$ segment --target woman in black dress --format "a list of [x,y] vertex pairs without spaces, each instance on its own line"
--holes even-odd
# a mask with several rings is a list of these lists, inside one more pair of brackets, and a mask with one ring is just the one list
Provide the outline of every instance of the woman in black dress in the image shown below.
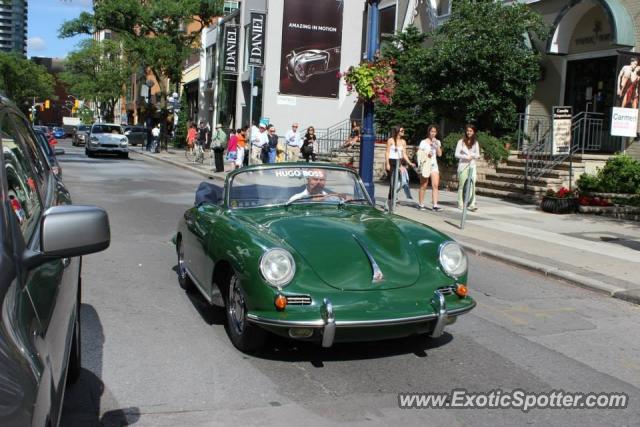
[[307,130],[307,131],[304,137],[303,144],[301,148],[301,153],[303,157],[307,162],[312,161],[316,162],[316,154],[314,149],[317,138],[316,137],[314,128],[311,125]]

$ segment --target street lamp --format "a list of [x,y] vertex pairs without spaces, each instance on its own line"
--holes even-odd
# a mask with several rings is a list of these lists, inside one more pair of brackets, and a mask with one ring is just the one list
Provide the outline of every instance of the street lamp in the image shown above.
[[[363,130],[362,141],[360,148],[359,172],[368,193],[372,200],[375,200],[375,196],[373,180],[373,167],[375,147],[374,116],[374,105],[372,99],[364,102]],[[367,37],[367,60],[373,61],[378,48],[378,4],[379,0],[367,0],[369,5]]]

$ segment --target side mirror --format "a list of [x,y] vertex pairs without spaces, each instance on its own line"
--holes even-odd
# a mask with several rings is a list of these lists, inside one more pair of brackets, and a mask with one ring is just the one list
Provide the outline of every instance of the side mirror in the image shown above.
[[40,230],[40,252],[26,251],[24,258],[25,264],[31,268],[53,259],[79,256],[98,252],[108,248],[110,241],[110,229],[108,216],[105,210],[94,206],[67,205],[53,207],[46,210],[42,216]]
[[56,156],[60,155],[64,155],[65,154],[65,150],[62,148],[58,148],[56,147],[54,151],[54,152]]

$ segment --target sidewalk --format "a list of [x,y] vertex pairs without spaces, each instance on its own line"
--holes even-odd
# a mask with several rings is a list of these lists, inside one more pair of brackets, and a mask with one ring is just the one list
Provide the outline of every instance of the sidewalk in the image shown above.
[[[440,204],[445,210],[438,212],[417,210],[413,202],[405,202],[403,192],[395,213],[430,226],[454,238],[471,253],[495,258],[514,265],[532,270],[628,301],[640,304],[640,223],[582,214],[556,215],[542,212],[535,206],[481,196],[477,198],[478,212],[468,212],[464,229],[460,228],[462,212],[456,208],[456,193],[442,190]],[[187,163],[183,151],[171,149],[167,152],[153,154],[133,149],[132,154],[153,158],[197,173],[207,178],[223,181],[227,173],[213,173],[207,157],[204,165]],[[376,183],[375,188],[377,201],[383,201],[388,191],[387,183]],[[429,189],[425,200],[429,207],[431,194]],[[412,187],[413,198],[417,201],[417,189]]]

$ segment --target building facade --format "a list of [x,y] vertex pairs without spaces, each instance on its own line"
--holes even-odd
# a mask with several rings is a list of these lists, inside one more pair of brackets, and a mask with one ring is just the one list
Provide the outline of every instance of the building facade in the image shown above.
[[28,10],[28,0],[10,0],[0,2],[0,51],[7,52],[16,52],[25,56],[27,52],[27,32]]

